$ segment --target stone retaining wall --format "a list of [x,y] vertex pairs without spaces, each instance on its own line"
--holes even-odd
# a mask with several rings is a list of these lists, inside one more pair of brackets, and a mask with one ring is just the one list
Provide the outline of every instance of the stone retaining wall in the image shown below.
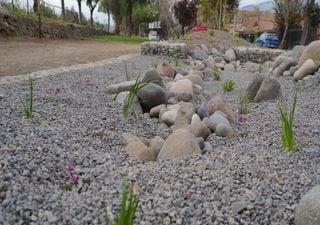
[[284,53],[285,53],[285,51],[277,49],[256,48],[252,47],[244,47],[240,46],[242,47],[236,47],[235,46],[234,51],[238,60],[243,63],[250,61],[256,63],[263,63],[267,61],[270,61],[276,57]]
[[182,43],[177,43],[159,42],[146,42],[141,44],[141,54],[144,55],[159,55],[175,57],[184,59],[188,57],[189,53],[189,48],[186,44]]
[[[38,28],[38,21],[37,19],[21,16],[16,16],[11,14],[3,8],[0,8],[0,37],[15,36],[21,35],[24,36],[38,37],[39,33]],[[71,24],[61,24],[53,22],[49,22],[42,20],[42,36],[45,38],[79,38],[83,35],[91,34],[96,35],[102,35],[108,33],[103,30],[98,30],[94,28],[82,26]]]

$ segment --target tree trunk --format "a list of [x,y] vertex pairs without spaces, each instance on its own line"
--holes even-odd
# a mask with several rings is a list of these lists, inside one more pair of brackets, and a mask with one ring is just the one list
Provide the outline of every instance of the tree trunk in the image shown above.
[[168,0],[160,0],[160,24],[161,28],[160,39],[164,40],[168,40],[169,38],[169,23],[168,19],[169,13]]
[[63,20],[65,20],[65,7],[64,0],[61,0],[61,7]]
[[290,22],[286,21],[285,29],[283,34],[282,39],[280,44],[281,48],[284,48],[285,47],[284,44],[286,37],[289,25],[289,23]]
[[131,36],[132,34],[132,8],[133,8],[132,4],[132,0],[127,0],[127,15],[126,28],[128,36]]
[[91,8],[90,11],[90,22],[92,28],[93,26],[93,14],[94,8]]
[[305,45],[307,41],[307,39],[310,29],[310,15],[311,11],[314,6],[315,2],[315,0],[308,0],[304,8],[303,12],[304,22],[304,26],[303,31],[300,42],[301,45]]
[[110,33],[110,10],[107,10],[107,21],[108,19],[107,26],[107,32]]
[[[183,37],[185,33],[184,29],[184,25],[182,23],[181,26],[181,36]],[[177,38],[179,38],[178,36]]]
[[77,0],[78,4],[79,14],[79,24],[82,24],[82,17],[81,4],[81,0]]

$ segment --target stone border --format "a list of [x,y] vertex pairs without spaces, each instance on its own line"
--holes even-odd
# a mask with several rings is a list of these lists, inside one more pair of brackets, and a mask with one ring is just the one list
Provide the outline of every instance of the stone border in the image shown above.
[[125,60],[127,60],[139,55],[140,54],[130,54],[126,55],[123,55],[118,57],[112,58],[107,59],[96,62],[84,64],[78,64],[70,66],[64,67],[60,67],[52,69],[36,71],[29,74],[23,74],[10,76],[6,76],[0,77],[0,85],[5,84],[16,82],[20,82],[25,81],[29,79],[29,75],[34,79],[38,79],[52,75],[56,75],[61,74],[65,72],[74,71],[83,69],[87,69],[106,65],[119,62]]

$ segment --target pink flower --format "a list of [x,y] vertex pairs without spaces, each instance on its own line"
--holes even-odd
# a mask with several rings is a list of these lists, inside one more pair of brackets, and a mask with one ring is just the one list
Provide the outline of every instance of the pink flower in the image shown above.
[[74,175],[72,175],[71,174],[70,179],[75,185],[78,181],[78,176]]
[[75,170],[75,166],[71,165],[68,165],[66,169],[67,169],[68,172],[71,172]]
[[54,90],[54,94],[56,95],[61,93],[61,89],[58,87],[57,86]]
[[99,85],[96,85],[96,91],[99,91],[100,88]]
[[240,115],[239,118],[239,122],[245,122],[247,119],[248,118],[244,115]]

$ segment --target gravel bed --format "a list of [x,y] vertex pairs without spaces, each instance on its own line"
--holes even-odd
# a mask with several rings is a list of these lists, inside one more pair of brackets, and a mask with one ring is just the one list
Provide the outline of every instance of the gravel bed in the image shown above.
[[[135,224],[155,225],[178,224],[195,225],[199,224],[288,225],[293,224],[295,204],[313,186],[320,183],[320,105],[320,87],[308,82],[299,83],[300,89],[295,120],[295,129],[299,150],[295,156],[290,154],[281,146],[278,101],[271,101],[259,104],[251,103],[247,122],[236,125],[237,136],[233,138],[220,138],[211,133],[208,139],[214,150],[199,156],[153,162],[141,162],[129,158],[124,149],[123,132],[129,132],[141,137],[149,138],[158,135],[166,139],[171,129],[160,129],[157,121],[143,116],[127,119],[123,119],[121,106],[112,100],[112,96],[105,94],[104,90],[107,85],[125,80],[124,63],[117,63],[112,65],[71,72],[34,81],[34,108],[37,114],[32,120],[26,119],[23,113],[20,98],[28,93],[28,82],[0,85],[0,167],[0,225],[44,224],[103,224],[103,216],[105,207],[114,214],[118,211],[123,184],[133,180],[143,190],[136,216]],[[220,94],[229,101],[236,111],[238,99],[237,94],[239,90],[246,88],[253,75],[251,73],[222,73],[222,81],[214,81],[210,78],[206,78],[204,94],[195,97],[196,104],[209,101],[212,96]],[[163,59],[140,56],[126,61],[130,73],[135,76]],[[68,178],[65,167],[71,164],[76,165],[80,181],[78,187],[70,192],[65,191],[65,184]],[[294,88],[292,81],[281,78],[283,95],[291,101]],[[234,92],[226,93],[221,92],[221,85],[224,79],[233,79],[236,83]],[[62,92],[55,97],[52,91],[58,86]],[[103,134],[94,131],[103,128]]]

